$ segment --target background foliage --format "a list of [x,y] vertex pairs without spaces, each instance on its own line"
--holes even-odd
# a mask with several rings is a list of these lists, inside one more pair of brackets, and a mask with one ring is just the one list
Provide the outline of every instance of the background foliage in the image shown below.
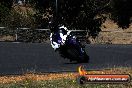
[[[69,28],[70,29],[76,29],[83,30],[87,30],[88,34],[94,38],[98,35],[101,30],[100,28],[102,24],[106,19],[107,18],[105,14],[110,14],[109,17],[111,19],[119,25],[119,27],[122,27],[123,29],[128,28],[131,22],[132,10],[132,5],[131,0],[87,0],[27,0],[26,5],[27,7],[27,5],[34,9],[34,13],[29,13],[25,15],[19,13],[15,11],[12,7],[14,6],[13,1],[14,0],[7,0],[9,1],[3,0],[1,0],[0,5],[0,24],[8,27],[12,29],[14,29],[20,27],[28,27],[32,29],[30,30],[34,30],[36,28],[48,28],[49,26],[49,21],[52,21],[52,31],[58,25],[63,24]],[[34,35],[38,35],[40,33],[35,32],[36,34]],[[30,35],[29,33],[27,36]]]

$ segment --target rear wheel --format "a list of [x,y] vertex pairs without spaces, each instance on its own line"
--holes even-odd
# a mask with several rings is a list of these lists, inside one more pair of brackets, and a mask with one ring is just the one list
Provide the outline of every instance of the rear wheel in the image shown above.
[[66,57],[70,59],[70,61],[75,61],[79,59],[79,52],[75,49],[73,48],[69,49],[71,48],[67,49],[67,56],[69,57]]
[[77,59],[79,60],[76,62],[81,63],[88,63],[89,61],[89,57],[85,52],[84,54],[81,58],[80,56],[81,59]]
[[69,56],[70,61],[77,61],[79,63],[88,63],[89,59],[89,57],[85,52],[83,56],[80,56],[80,54],[78,50],[74,47],[70,47],[72,48],[68,48],[67,52],[68,58]]

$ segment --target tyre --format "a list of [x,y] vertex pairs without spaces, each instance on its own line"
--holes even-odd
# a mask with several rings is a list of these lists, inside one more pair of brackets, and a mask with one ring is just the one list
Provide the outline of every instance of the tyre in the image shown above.
[[84,62],[88,63],[89,61],[89,56],[85,53],[84,52],[84,57],[83,58]]
[[88,63],[89,61],[89,57],[85,52],[78,60],[77,58],[77,62],[80,63]]
[[67,51],[67,56],[70,60],[71,61],[77,61],[79,58],[79,51],[78,53],[77,49],[73,48],[68,48]]
[[85,52],[84,55],[80,57],[80,53],[76,47],[74,46],[63,46],[59,49],[59,53],[61,57],[66,58],[70,60],[70,62],[75,61],[77,61],[77,63],[88,63],[89,57]]
[[67,52],[68,58],[69,56],[70,61],[77,61],[77,63],[88,63],[89,59],[89,57],[85,52],[83,56],[80,56],[80,52],[74,47],[72,47],[68,49]]

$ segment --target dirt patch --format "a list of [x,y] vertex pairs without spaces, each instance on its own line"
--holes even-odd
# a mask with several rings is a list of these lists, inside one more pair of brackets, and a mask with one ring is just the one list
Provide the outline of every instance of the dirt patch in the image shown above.
[[89,39],[92,44],[132,44],[132,23],[129,28],[125,29],[119,28],[117,24],[112,21],[108,19],[108,20],[105,21],[102,25],[101,30],[102,30],[99,34],[95,39],[93,39],[90,37]]
[[2,36],[0,36],[0,41],[15,41],[15,37],[13,36],[7,35],[9,36],[4,35]]

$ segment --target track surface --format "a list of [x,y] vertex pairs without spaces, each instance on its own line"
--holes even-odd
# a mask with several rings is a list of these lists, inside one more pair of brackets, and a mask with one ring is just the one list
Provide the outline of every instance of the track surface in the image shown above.
[[83,65],[85,65],[88,70],[90,70],[95,69],[93,70],[101,69],[105,69],[113,67],[132,67],[132,45],[86,45],[86,51],[90,57],[90,62],[88,63],[77,64],[73,63],[69,63],[69,60],[61,58],[58,53],[55,53],[51,47],[50,44],[40,44],[36,43],[32,44],[22,43],[0,43],[0,75],[20,74],[22,74],[26,72],[34,72],[38,73],[49,72],[57,72],[62,71],[60,72],[71,71],[77,71],[78,66]]

